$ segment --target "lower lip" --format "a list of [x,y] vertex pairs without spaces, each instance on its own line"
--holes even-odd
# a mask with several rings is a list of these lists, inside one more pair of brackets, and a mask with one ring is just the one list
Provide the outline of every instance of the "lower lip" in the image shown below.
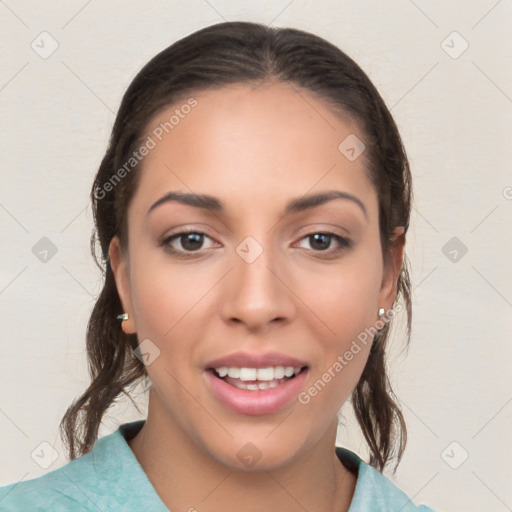
[[213,395],[224,405],[233,411],[242,414],[255,416],[272,414],[278,412],[297,396],[304,385],[307,372],[307,368],[291,379],[275,387],[262,390],[251,390],[241,389],[234,386],[215,376],[212,371],[206,371],[205,376]]

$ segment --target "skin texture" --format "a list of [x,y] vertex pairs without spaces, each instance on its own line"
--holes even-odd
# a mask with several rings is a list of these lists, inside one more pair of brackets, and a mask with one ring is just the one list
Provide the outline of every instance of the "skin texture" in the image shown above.
[[[356,479],[334,455],[338,411],[357,384],[369,354],[369,342],[306,406],[294,399],[275,414],[252,416],[235,413],[220,403],[211,393],[204,375],[207,362],[240,351],[256,354],[276,351],[308,362],[305,391],[348,349],[357,335],[377,322],[378,308],[392,308],[404,245],[397,241],[385,266],[380,243],[377,194],[368,177],[363,156],[350,162],[337,148],[350,133],[365,138],[356,125],[332,113],[323,101],[283,83],[269,83],[254,87],[239,84],[193,95],[199,104],[144,158],[140,183],[128,210],[129,240],[127,254],[121,251],[117,237],[111,242],[110,257],[123,307],[130,317],[121,326],[128,333],[137,333],[140,342],[148,337],[161,353],[147,368],[152,384],[146,425],[129,444],[158,493],[170,510],[254,510],[307,511],[348,510]],[[225,212],[215,212],[173,202],[164,203],[148,214],[151,205],[170,191],[213,195],[225,203]],[[340,198],[298,213],[283,214],[286,203],[292,199],[335,189],[354,195],[363,203],[366,213],[354,202]],[[207,233],[202,246],[184,259],[167,251],[161,240],[186,229]],[[249,264],[235,250],[250,235],[264,251]],[[334,237],[323,251],[309,235],[330,232],[350,240],[350,247],[341,246]],[[236,455],[250,441],[262,458],[250,469]],[[169,118],[177,104],[156,116],[147,132]],[[184,236],[167,243],[183,254],[189,246]]]

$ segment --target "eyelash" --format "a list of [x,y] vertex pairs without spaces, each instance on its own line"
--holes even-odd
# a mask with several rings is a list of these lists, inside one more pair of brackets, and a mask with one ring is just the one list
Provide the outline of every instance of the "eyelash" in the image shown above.
[[[172,235],[163,239],[160,245],[164,247],[167,252],[178,258],[187,259],[202,256],[201,249],[193,251],[178,250],[171,246],[171,242],[188,234],[194,234],[212,239],[206,233],[196,230],[187,230]],[[308,239],[308,238],[319,234],[330,237],[339,243],[339,247],[335,249],[315,250],[311,249],[312,252],[330,256],[333,257],[340,253],[352,248],[352,243],[350,240],[335,233],[327,231],[316,231],[303,236],[300,240]]]

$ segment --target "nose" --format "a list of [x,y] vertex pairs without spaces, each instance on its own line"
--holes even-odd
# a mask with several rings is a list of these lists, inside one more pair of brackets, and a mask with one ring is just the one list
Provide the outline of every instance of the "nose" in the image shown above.
[[294,296],[287,282],[287,273],[280,270],[285,266],[276,253],[268,249],[263,249],[262,253],[253,261],[240,256],[243,252],[233,254],[233,267],[226,277],[222,294],[222,315],[225,321],[234,324],[243,324],[248,331],[252,333],[271,329],[273,325],[289,323],[295,314]]

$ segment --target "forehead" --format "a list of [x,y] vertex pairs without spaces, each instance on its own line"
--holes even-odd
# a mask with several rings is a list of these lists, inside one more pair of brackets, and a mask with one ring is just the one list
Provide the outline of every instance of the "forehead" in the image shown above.
[[279,82],[254,86],[235,84],[212,90],[201,91],[174,103],[155,116],[144,136],[152,139],[154,146],[142,160],[139,188],[148,201],[165,191],[174,190],[229,196],[240,203],[259,195],[267,197],[300,196],[312,191],[336,188],[358,195],[375,194],[367,173],[364,154],[352,161],[340,149],[340,144],[351,137],[364,138],[359,128],[348,116],[344,117],[334,113],[324,101],[297,87]]

